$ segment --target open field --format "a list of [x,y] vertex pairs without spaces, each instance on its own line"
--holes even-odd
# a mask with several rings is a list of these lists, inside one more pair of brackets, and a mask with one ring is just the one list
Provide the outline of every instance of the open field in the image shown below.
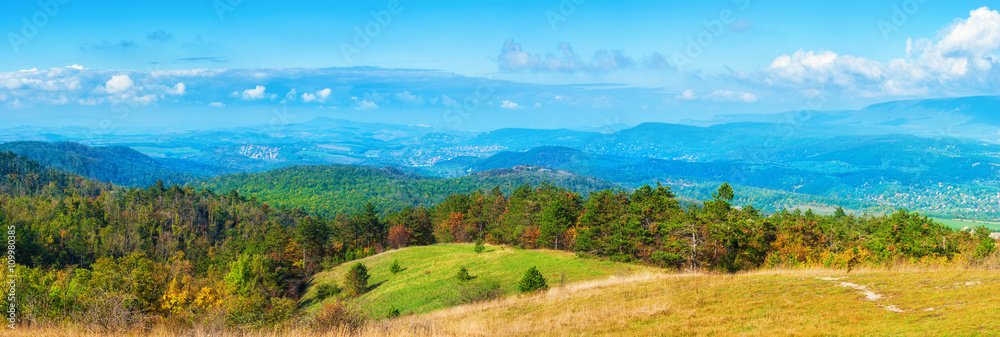
[[[945,269],[941,270],[860,270],[845,275],[843,271],[825,270],[766,271],[732,275],[646,273],[571,283],[539,294],[516,296],[489,302],[454,307],[423,314],[370,323],[354,335],[367,336],[635,336],[667,335],[752,336],[987,336],[1000,332],[1000,302],[995,294],[1000,293],[1000,273],[994,270]],[[72,332],[27,329],[15,331],[11,336],[63,336]],[[251,336],[279,335],[306,336],[319,335],[303,330],[244,334]],[[147,333],[151,335],[168,335],[172,333],[155,330]],[[327,332],[327,336],[348,335],[344,332]],[[198,336],[210,334],[194,332]]]
[[976,227],[981,225],[986,227],[994,232],[1000,232],[1000,222],[978,221],[974,220],[956,219],[931,218],[935,221],[955,229],[961,229],[965,227]]
[[445,335],[453,333],[483,336],[600,335],[796,335],[802,336],[861,335],[957,336],[994,335],[1000,330],[1000,305],[995,294],[1000,293],[1000,272],[979,270],[897,271],[862,271],[846,275],[842,272],[818,271],[778,271],[739,275],[683,275],[657,274],[580,283],[538,295],[448,309],[410,319]]
[[[459,268],[465,266],[474,278],[471,282],[498,281],[505,294],[515,294],[518,280],[530,266],[536,266],[549,281],[550,286],[557,286],[562,279],[567,283],[585,280],[604,279],[610,276],[620,276],[641,272],[652,272],[654,268],[630,264],[617,263],[594,259],[579,258],[569,252],[545,250],[523,250],[500,246],[487,245],[484,252],[476,255],[471,244],[443,244],[439,245],[414,247],[387,252],[360,260],[369,269],[371,290],[357,299],[374,317],[381,317],[393,306],[403,313],[424,313],[446,307],[454,296],[455,276]],[[315,301],[316,285],[326,283],[343,285],[343,275],[355,263],[353,261],[316,275],[302,302],[312,308],[319,307]],[[388,270],[393,260],[398,260],[404,270],[394,275]]]

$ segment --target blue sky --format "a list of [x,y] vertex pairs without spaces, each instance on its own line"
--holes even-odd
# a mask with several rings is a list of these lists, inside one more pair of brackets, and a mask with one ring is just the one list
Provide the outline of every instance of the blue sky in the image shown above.
[[8,125],[152,126],[201,127],[265,124],[279,110],[302,121],[319,116],[348,119],[480,129],[514,126],[533,127],[579,127],[704,118],[727,113],[769,113],[802,109],[851,109],[878,102],[900,99],[997,94],[1000,39],[1000,14],[985,1],[637,1],[560,0],[556,1],[265,1],[241,0],[155,1],[1,0],[0,30],[6,38],[0,49],[0,123]]

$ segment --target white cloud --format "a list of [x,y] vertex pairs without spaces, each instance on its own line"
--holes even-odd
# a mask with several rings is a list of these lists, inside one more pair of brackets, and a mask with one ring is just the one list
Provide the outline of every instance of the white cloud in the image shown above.
[[310,102],[317,100],[317,98],[314,94],[308,93],[303,93],[302,96],[302,101],[307,103]]
[[762,84],[801,88],[830,86],[848,93],[866,97],[927,95],[932,93],[946,95],[954,91],[977,92],[985,88],[996,89],[996,79],[1000,74],[996,66],[1000,59],[997,54],[1000,49],[1000,12],[983,7],[968,12],[970,17],[958,19],[939,30],[935,38],[908,39],[904,56],[884,63],[862,57],[838,54],[831,51],[809,51],[799,50],[792,54],[778,56],[762,73]]
[[754,103],[758,101],[757,96],[751,93],[737,91],[727,90],[719,90],[704,96],[703,99],[719,102],[739,102]]
[[257,100],[265,98],[266,94],[266,89],[264,86],[258,85],[252,89],[248,89],[244,90],[241,94],[237,94],[237,92],[233,92],[230,96],[236,96],[238,95],[241,99],[246,100]]
[[412,104],[417,105],[423,104],[423,98],[417,95],[410,94],[407,90],[403,92],[394,94],[394,97],[401,102],[408,104]]
[[596,50],[592,59],[588,62],[583,60],[572,48],[567,42],[559,44],[559,53],[555,54],[551,53],[547,54],[544,59],[540,56],[523,51],[520,44],[509,38],[505,43],[498,58],[500,70],[509,71],[547,71],[570,72],[582,71],[591,72],[604,72],[631,67],[634,63],[631,58],[627,57],[619,50],[608,50],[604,49]]
[[446,95],[442,95],[441,98],[441,104],[444,106],[454,108],[460,108],[461,104],[455,100]]
[[116,93],[120,92],[125,91],[132,87],[134,83],[131,78],[127,75],[114,75],[111,79],[106,82],[105,86],[107,93]]
[[177,83],[172,89],[168,90],[168,93],[175,95],[184,95],[186,92],[186,85],[183,83]]
[[79,70],[83,70],[87,69],[83,67],[83,66],[75,64],[74,64],[70,66],[67,66],[67,68],[70,68]]
[[507,100],[503,100],[501,103],[500,107],[506,109],[521,109],[522,107],[517,103]]
[[542,106],[540,102],[536,102],[534,106],[537,110],[537,108],[541,108]]
[[378,105],[375,103],[371,102],[367,100],[361,100],[356,108],[358,110],[364,110],[377,109]]
[[295,100],[297,96],[297,92],[296,89],[293,88],[284,96],[286,101],[293,101]]
[[332,92],[330,88],[326,88],[316,92],[316,98],[319,102],[324,103],[331,94],[331,92]]
[[221,102],[212,102],[208,104],[208,106],[213,107],[224,107],[227,105]]
[[678,99],[687,100],[693,100],[697,98],[697,97],[693,91],[694,90],[688,89],[681,94],[676,96]]

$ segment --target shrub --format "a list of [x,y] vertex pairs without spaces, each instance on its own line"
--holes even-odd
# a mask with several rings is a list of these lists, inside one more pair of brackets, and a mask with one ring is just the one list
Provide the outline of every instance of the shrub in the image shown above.
[[395,306],[391,306],[387,313],[387,318],[394,318],[400,316],[400,311]]
[[403,270],[402,269],[402,268],[398,261],[399,260],[393,260],[392,264],[391,264],[389,269],[391,273],[395,274]]
[[473,278],[469,273],[467,269],[463,265],[458,271],[456,275],[456,279],[460,282],[465,282],[470,280]]
[[345,276],[345,287],[351,294],[356,296],[364,293],[368,286],[368,281],[369,277],[367,268],[362,263],[358,262],[352,266]]
[[334,284],[323,283],[317,286],[317,294],[316,296],[318,300],[322,300],[327,298],[331,296],[337,295],[341,292],[341,288]]
[[344,302],[338,301],[332,303],[326,304],[321,310],[309,323],[309,327],[315,332],[321,334],[330,331],[337,331],[345,329],[353,333],[362,327],[365,322],[365,316],[360,312],[349,307]]
[[453,296],[450,301],[452,305],[458,305],[486,301],[502,297],[503,293],[500,282],[492,279],[485,279],[469,282],[460,282],[454,285],[453,292]]
[[483,252],[485,248],[482,238],[478,238],[475,243],[474,250],[474,252],[478,254]]
[[518,289],[523,293],[532,292],[538,290],[547,290],[548,288],[546,281],[543,275],[539,272],[537,268],[533,266],[529,269],[526,272],[518,284]]

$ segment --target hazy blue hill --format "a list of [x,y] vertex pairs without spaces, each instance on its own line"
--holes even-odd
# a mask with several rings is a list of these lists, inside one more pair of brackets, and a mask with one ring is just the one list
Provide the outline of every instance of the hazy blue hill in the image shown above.
[[359,211],[370,201],[383,211],[397,210],[407,206],[430,206],[442,201],[449,195],[455,193],[467,193],[479,190],[488,191],[496,186],[506,193],[523,184],[536,185],[546,182],[585,194],[594,191],[621,187],[609,182],[564,171],[545,168],[524,166],[481,172],[457,178],[436,178],[409,173],[393,168],[364,167],[337,165],[316,165],[291,167],[258,173],[244,173],[221,176],[203,181],[200,186],[223,194],[233,189],[244,196],[252,196],[273,206],[294,208],[298,207],[312,214],[328,216]]
[[189,181],[212,174],[213,170],[210,166],[189,162],[165,162],[152,158],[130,148],[121,146],[95,147],[69,142],[48,143],[28,141],[29,142],[13,142],[0,144],[0,151],[9,151],[49,167],[101,181],[132,187],[153,185],[158,179],[168,184],[184,184]]
[[743,122],[785,123],[790,122],[803,125],[838,126],[851,126],[855,131],[871,134],[907,134],[923,136],[939,136],[960,137],[1000,141],[997,131],[1000,127],[1000,96],[972,96],[964,97],[892,101],[870,105],[858,110],[820,111],[796,111],[762,115],[754,114],[739,114],[719,115],[707,121],[699,121],[685,120],[684,124],[704,126]]
[[487,145],[499,145],[504,146],[509,149],[520,150],[535,148],[541,146],[557,146],[578,147],[599,140],[603,134],[596,132],[580,131],[564,129],[551,130],[541,129],[506,128],[480,134],[464,143],[465,144],[480,146]]

